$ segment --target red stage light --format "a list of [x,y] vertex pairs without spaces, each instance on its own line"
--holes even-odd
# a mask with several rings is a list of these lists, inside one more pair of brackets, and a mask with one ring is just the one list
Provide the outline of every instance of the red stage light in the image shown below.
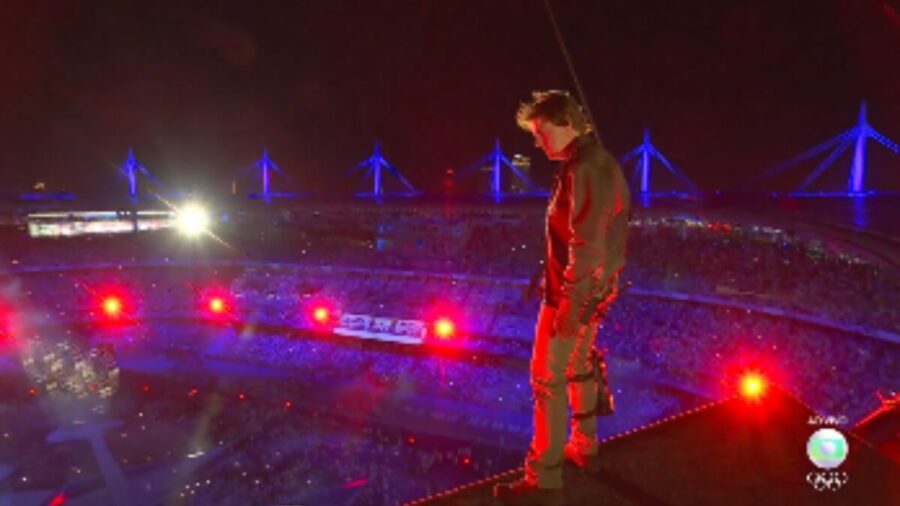
[[427,326],[425,338],[428,344],[435,347],[435,351],[439,350],[450,353],[461,350],[465,347],[465,341],[469,331],[469,322],[465,311],[456,305],[443,301],[430,301],[429,307],[421,314],[421,320],[425,322]]
[[215,286],[198,291],[198,309],[203,316],[208,319],[218,321],[227,321],[235,317],[233,313],[235,307],[234,298],[227,289],[219,286]]
[[98,319],[98,323],[114,326],[131,321],[135,316],[136,301],[131,291],[125,286],[115,283],[104,283],[96,286],[83,286],[91,295],[91,306],[88,310],[94,317]]
[[744,348],[733,351],[732,356],[725,360],[721,370],[714,373],[722,379],[719,385],[719,395],[731,397],[737,394],[746,401],[754,403],[761,401],[767,396],[770,389],[777,385],[787,385],[795,383],[791,371],[784,366],[785,360],[768,351],[764,349],[748,349]]
[[62,493],[60,493],[51,500],[48,504],[48,506],[62,506],[67,503],[67,500],[66,496]]
[[339,324],[341,318],[339,307],[335,300],[321,295],[316,295],[311,298],[302,298],[300,301],[300,312],[299,317],[304,324],[320,331],[329,332]]
[[366,485],[369,481],[366,479],[357,479],[359,480],[352,481],[344,485],[345,490],[346,489],[350,489],[355,488]]
[[0,348],[9,345],[14,342],[15,338],[13,333],[8,323],[4,321],[0,321]]
[[450,319],[446,318],[440,318],[435,322],[434,327],[435,335],[442,340],[446,340],[450,339],[454,336],[455,332],[455,325]]
[[103,299],[102,304],[103,310],[106,315],[111,318],[116,318],[121,315],[123,309],[123,305],[121,299],[115,296],[108,296]]
[[0,347],[13,342],[17,333],[16,326],[14,322],[13,312],[5,306],[0,305]]
[[225,312],[226,308],[225,301],[220,297],[215,297],[210,300],[209,304],[209,308],[211,312],[218,314]]
[[765,393],[767,389],[767,381],[763,376],[755,372],[748,372],[741,377],[740,384],[740,393],[746,398],[753,401],[759,400]]
[[316,322],[320,324],[327,324],[330,318],[330,313],[327,308],[323,307],[316,307],[313,313],[313,317]]

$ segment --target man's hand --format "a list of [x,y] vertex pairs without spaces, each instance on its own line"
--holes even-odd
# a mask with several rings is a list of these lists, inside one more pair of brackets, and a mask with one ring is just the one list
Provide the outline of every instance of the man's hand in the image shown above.
[[590,295],[590,287],[591,279],[584,279],[577,283],[567,284],[563,285],[554,323],[554,335],[564,337],[573,337],[577,336],[582,326],[580,322],[580,315],[583,305],[588,299]]
[[542,299],[545,289],[545,279],[544,274],[545,270],[543,262],[531,278],[529,284],[522,292],[522,297],[524,302],[530,302],[534,298]]
[[619,274],[615,273],[602,289],[590,288],[576,285],[569,285],[571,292],[564,294],[560,302],[555,323],[555,334],[565,336],[576,336],[584,326],[588,326],[595,317],[605,315],[613,303],[618,297],[621,292],[620,287]]
[[606,287],[602,293],[590,299],[585,303],[579,316],[579,321],[587,326],[594,318],[603,318],[608,312],[610,308],[622,291],[619,285],[618,275],[616,275],[610,284]]

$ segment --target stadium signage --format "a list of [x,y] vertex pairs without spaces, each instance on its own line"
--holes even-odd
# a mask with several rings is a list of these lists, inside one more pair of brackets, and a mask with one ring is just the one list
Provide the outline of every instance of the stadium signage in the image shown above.
[[345,313],[341,315],[339,324],[334,330],[335,334],[361,338],[410,344],[420,344],[424,341],[427,331],[427,324],[422,320],[401,319],[386,317],[378,317],[370,315]]

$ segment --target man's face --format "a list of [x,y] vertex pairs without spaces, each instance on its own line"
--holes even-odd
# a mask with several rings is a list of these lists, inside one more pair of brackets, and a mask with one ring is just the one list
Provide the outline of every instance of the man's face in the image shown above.
[[579,135],[577,131],[569,125],[563,126],[559,126],[541,118],[536,118],[528,122],[529,128],[535,140],[535,146],[542,149],[550,160],[564,160],[565,156],[563,152],[566,147]]

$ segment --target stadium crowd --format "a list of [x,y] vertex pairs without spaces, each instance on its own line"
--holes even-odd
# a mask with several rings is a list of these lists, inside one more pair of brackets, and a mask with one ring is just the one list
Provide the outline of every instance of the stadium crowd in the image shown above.
[[[415,277],[392,273],[363,272],[358,275],[282,266],[243,268],[233,267],[209,274],[186,268],[151,268],[123,270],[117,274],[138,298],[136,313],[158,320],[191,320],[197,317],[196,293],[189,288],[210,278],[226,285],[235,298],[235,319],[228,332],[212,331],[209,338],[154,331],[152,326],[129,332],[129,339],[140,338],[145,344],[271,367],[286,367],[301,373],[340,381],[348,369],[369,372],[392,387],[430,385],[424,392],[434,394],[434,385],[450,385],[443,395],[484,407],[521,411],[527,407],[526,366],[533,332],[535,303],[516,300],[522,283],[477,278],[469,280],[450,277]],[[816,407],[856,418],[870,410],[877,390],[900,390],[895,371],[900,369],[900,353],[893,343],[790,317],[754,312],[737,306],[668,298],[661,295],[625,295],[613,309],[600,333],[600,342],[618,356],[634,359],[702,390],[709,390],[720,367],[723,371],[730,361],[753,357],[768,368],[792,372],[783,381]],[[360,341],[334,342],[302,338],[305,327],[304,288],[342,301],[347,312],[402,318],[420,318],[431,300],[449,300],[457,308],[464,334],[460,336],[460,357],[422,360],[422,351],[408,352],[409,346],[393,344],[400,353],[386,348],[364,348]],[[107,275],[102,270],[82,272],[75,284],[68,273],[46,273],[26,275],[22,284],[35,300],[28,305],[39,308],[43,293],[57,293],[57,313],[45,312],[43,320],[103,318],[101,314],[78,315],[89,305],[81,285],[94,286]],[[467,359],[466,350],[474,351],[478,361]],[[510,374],[520,374],[517,381],[510,381]]]
[[[112,342],[125,368],[102,415],[125,423],[108,443],[130,477],[160,487],[150,471],[172,468],[174,484],[162,486],[170,503],[220,504],[226,497],[247,504],[281,502],[396,504],[519,465],[520,452],[504,446],[519,437],[531,405],[527,368],[538,302],[521,297],[542,253],[539,215],[532,213],[487,214],[472,208],[462,214],[399,208],[376,213],[364,208],[322,213],[287,213],[239,235],[234,231],[248,220],[234,218],[220,236],[226,246],[158,240],[168,232],[109,237],[32,240],[3,236],[5,270],[0,276],[3,307],[18,308],[17,325],[42,338],[72,339],[72,329],[90,327],[84,347]],[[874,332],[900,334],[900,276],[896,270],[869,259],[842,244],[781,229],[681,218],[643,218],[632,227],[626,276],[636,289],[625,293],[605,321],[597,341],[614,357],[636,361],[645,376],[694,391],[722,394],[736,365],[762,368],[820,412],[857,420],[879,404],[875,393],[900,391],[900,346],[868,335]],[[17,488],[52,487],[99,473],[93,460],[63,444],[42,450],[56,420],[27,425],[20,414],[38,419],[50,392],[46,380],[32,379],[13,388],[0,410],[7,431],[0,435],[0,462],[16,461]],[[438,355],[425,346],[332,339],[309,332],[308,306],[322,299],[336,302],[342,312],[394,318],[421,319],[436,303],[455,307],[461,349]],[[210,318],[200,303],[211,286],[229,295],[227,318]],[[110,290],[122,296],[124,320],[108,326],[97,299]],[[662,417],[684,407],[648,394],[641,409]],[[465,445],[438,430],[443,423],[475,427]],[[403,420],[424,422],[432,431],[410,432]],[[44,472],[46,454],[65,464]],[[185,471],[184,459],[197,459],[197,469]],[[779,313],[753,311],[749,305],[776,309]]]
[[[182,241],[165,231],[144,233],[131,237],[90,237],[26,240],[9,232],[0,237],[8,268],[97,263],[223,260],[300,263],[313,266],[358,267],[444,275],[454,274],[500,278],[528,279],[537,269],[543,254],[542,217],[529,209],[518,213],[471,209],[460,211],[362,208],[286,213],[264,219],[255,215],[221,224],[221,243],[211,240],[198,244]],[[806,231],[682,217],[666,218],[644,216],[632,220],[626,276],[639,288],[719,297],[823,316],[834,321],[900,333],[900,305],[895,302],[900,290],[900,272],[894,267],[874,260],[840,239],[819,236]]]

